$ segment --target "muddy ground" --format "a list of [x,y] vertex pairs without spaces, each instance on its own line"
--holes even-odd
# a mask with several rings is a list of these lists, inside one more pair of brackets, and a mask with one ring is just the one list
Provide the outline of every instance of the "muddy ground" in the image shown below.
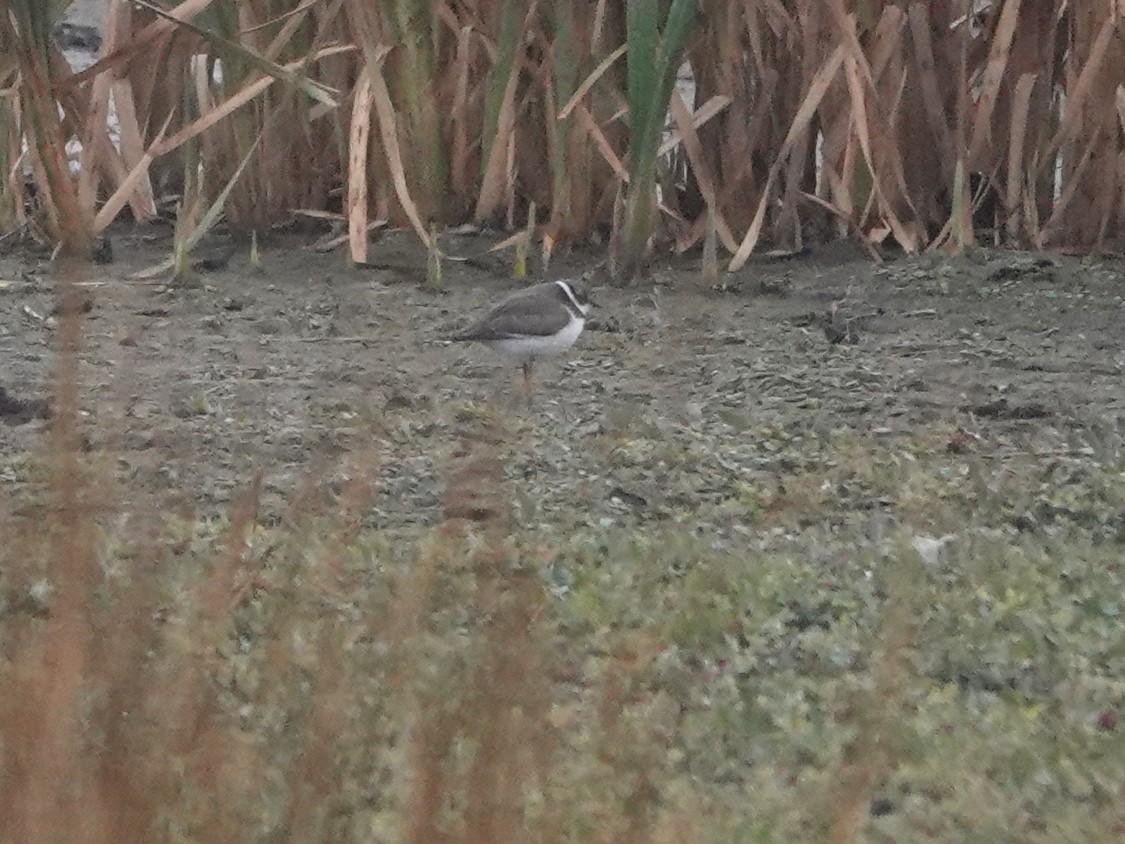
[[[919,257],[874,264],[840,246],[750,267],[718,290],[701,287],[691,260],[626,291],[592,277],[596,318],[566,359],[542,367],[528,408],[515,373],[487,350],[444,340],[516,283],[484,237],[445,237],[446,278],[443,292],[423,287],[424,256],[405,232],[373,244],[374,269],[347,268],[343,254],[309,250],[316,233],[266,244],[259,274],[242,248],[186,286],[129,277],[168,255],[168,240],[115,235],[116,263],[86,269],[80,405],[89,484],[52,484],[51,431],[38,402],[51,398],[59,334],[47,264],[25,253],[0,256],[0,553],[1,661],[55,605],[57,494],[75,488],[99,507],[98,562],[119,599],[107,630],[145,630],[143,644],[108,651],[109,677],[144,676],[144,699],[120,711],[181,712],[180,697],[214,700],[219,740],[239,748],[222,792],[246,824],[242,840],[281,841],[308,767],[295,761],[322,739],[311,692],[339,669],[344,698],[312,786],[332,796],[313,841],[392,841],[402,819],[395,784],[416,775],[408,737],[419,723],[509,724],[511,700],[551,700],[551,795],[581,841],[590,818],[617,818],[635,780],[651,784],[652,800],[711,840],[825,841],[853,770],[880,770],[845,805],[870,809],[870,841],[1116,842],[1122,825],[1120,548],[1125,539],[1125,465],[1121,449],[1123,260],[980,252],[959,259]],[[484,471],[485,493],[510,497],[519,527],[508,558],[468,531],[463,546],[430,529],[443,519],[465,434],[494,412],[502,418],[505,485]],[[549,674],[481,683],[505,673],[524,623],[495,623],[501,606],[523,618],[529,601],[537,620],[527,628]],[[264,480],[256,519],[230,575],[226,515],[258,471]],[[211,773],[204,782],[168,790],[159,812],[192,828],[216,791]],[[140,743],[184,771],[176,723],[159,715]],[[229,619],[193,610],[198,589],[228,607]],[[449,732],[448,767],[478,781]],[[593,270],[597,255],[560,259],[560,274]],[[287,519],[293,508],[317,506],[330,518]],[[358,509],[349,478],[374,479]],[[147,619],[170,633],[150,652]]]
[[[245,250],[188,286],[131,279],[130,274],[167,256],[168,243],[124,232],[115,237],[116,262],[90,268],[82,281],[93,302],[84,326],[81,407],[91,454],[105,456],[125,506],[219,514],[258,469],[264,472],[264,516],[276,517],[311,475],[338,489],[362,456],[376,465],[376,496],[369,523],[389,531],[409,530],[440,521],[444,466],[460,413],[496,398],[520,437],[513,466],[519,518],[528,528],[677,520],[720,538],[751,531],[755,515],[739,505],[748,489],[777,489],[787,476],[809,468],[784,445],[797,439],[853,436],[878,453],[927,432],[935,449],[1001,463],[1116,453],[1123,403],[1125,260],[981,251],[961,258],[915,257],[875,264],[839,246],[788,260],[755,264],[728,279],[725,291],[704,288],[692,263],[657,270],[649,282],[628,290],[611,288],[596,269],[590,283],[596,317],[566,360],[541,366],[530,410],[519,403],[518,378],[487,349],[451,344],[442,339],[517,284],[482,237],[449,237],[445,252],[477,259],[446,264],[443,291],[423,287],[424,258],[407,233],[392,233],[373,247],[372,260],[384,269],[348,268],[343,253],[314,253],[297,234],[264,248],[262,272],[251,268]],[[55,336],[51,274],[44,260],[21,252],[0,257],[0,385],[19,401],[43,398],[51,392]],[[34,481],[33,456],[43,448],[45,421],[25,417],[0,425],[0,474],[9,492]],[[596,268],[595,256],[560,258],[552,275],[578,274]],[[887,503],[842,488],[851,509],[864,510]],[[831,462],[831,449],[820,448],[816,459]]]

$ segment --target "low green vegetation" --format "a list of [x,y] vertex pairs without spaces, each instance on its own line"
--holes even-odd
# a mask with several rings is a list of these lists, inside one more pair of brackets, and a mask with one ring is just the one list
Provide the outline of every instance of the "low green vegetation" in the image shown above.
[[[739,513],[735,530],[676,518],[520,530],[504,504],[519,481],[503,479],[506,450],[520,448],[517,434],[465,435],[462,469],[451,470],[442,525],[392,537],[368,524],[369,488],[357,477],[335,497],[311,488],[281,521],[255,515],[253,490],[221,523],[166,516],[146,536],[131,536],[103,518],[92,553],[98,575],[79,612],[94,633],[74,704],[79,746],[68,749],[104,805],[113,807],[104,757],[128,762],[122,793],[144,796],[144,821],[162,832],[154,840],[391,841],[773,841],[1106,842],[1119,840],[1125,764],[1119,719],[1125,699],[1120,520],[1125,484],[1120,462],[1013,455],[1001,465],[956,453],[943,429],[895,445],[851,435],[777,439],[794,457],[772,485],[733,486],[721,510]],[[35,640],[48,650],[67,590],[49,556],[62,523],[17,521],[22,539],[3,566],[6,686],[32,663]],[[7,771],[35,736],[15,730],[37,701],[7,699],[3,727]],[[464,417],[486,429],[490,415],[483,412]]]

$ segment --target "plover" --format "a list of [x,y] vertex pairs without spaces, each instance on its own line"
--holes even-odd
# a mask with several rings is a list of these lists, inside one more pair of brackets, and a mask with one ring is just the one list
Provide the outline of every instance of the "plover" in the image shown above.
[[558,280],[534,285],[509,296],[494,307],[474,325],[453,337],[454,341],[478,341],[494,349],[510,361],[520,364],[523,370],[525,390],[530,391],[532,366],[539,359],[556,356],[570,349],[583,330],[590,305],[584,292],[571,281]]

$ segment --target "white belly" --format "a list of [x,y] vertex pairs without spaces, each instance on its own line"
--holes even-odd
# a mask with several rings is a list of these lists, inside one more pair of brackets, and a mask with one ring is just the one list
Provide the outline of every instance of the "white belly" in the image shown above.
[[494,341],[487,344],[506,357],[518,363],[526,363],[541,358],[555,356],[564,352],[574,344],[584,327],[585,319],[574,319],[561,331],[555,335],[543,337],[520,337]]

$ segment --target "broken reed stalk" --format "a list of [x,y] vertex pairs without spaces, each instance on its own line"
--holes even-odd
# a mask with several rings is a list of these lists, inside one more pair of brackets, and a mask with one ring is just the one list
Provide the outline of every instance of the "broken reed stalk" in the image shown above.
[[516,278],[526,279],[528,275],[528,261],[535,235],[536,225],[536,207],[534,201],[529,205],[527,220],[523,235],[517,239],[513,273]]
[[442,289],[444,285],[443,280],[442,254],[439,247],[439,236],[436,223],[431,223],[429,235],[429,243],[427,251],[427,258],[426,281],[427,285],[435,289]]
[[[190,240],[202,215],[203,193],[200,164],[202,141],[198,138],[190,138],[183,146],[182,196],[177,208],[173,241],[172,270],[174,278],[182,279],[190,274]],[[197,118],[202,104],[197,101],[198,93],[190,80],[184,79],[182,106],[183,112],[188,121]],[[197,68],[201,63],[197,58],[193,63]]]
[[716,287],[719,282],[719,270],[717,252],[717,239],[714,213],[708,214],[703,247],[703,259],[701,273],[703,285],[710,288]]
[[903,695],[909,684],[908,666],[909,652],[915,637],[914,619],[916,615],[910,569],[918,564],[912,549],[903,549],[904,564],[890,572],[889,596],[878,635],[878,648],[872,668],[872,685],[870,691],[854,702],[856,734],[840,764],[836,787],[830,797],[828,840],[833,844],[851,844],[861,840],[870,816],[872,799],[897,768],[900,753]]

